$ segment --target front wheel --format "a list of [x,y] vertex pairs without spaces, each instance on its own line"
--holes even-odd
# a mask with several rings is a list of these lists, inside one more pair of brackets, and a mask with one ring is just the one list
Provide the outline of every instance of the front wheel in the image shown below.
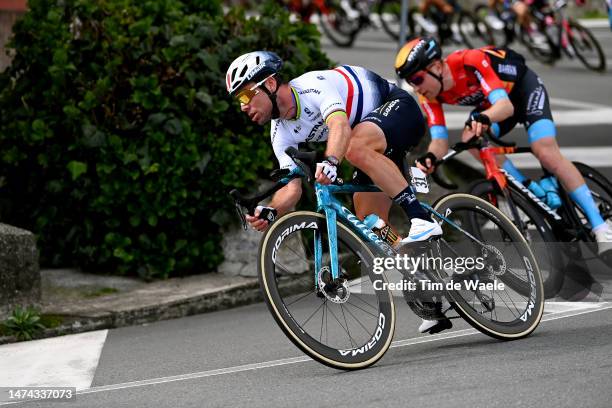
[[[334,368],[349,370],[365,368],[379,360],[390,346],[395,328],[395,312],[392,294],[387,290],[385,274],[375,274],[373,253],[354,232],[342,223],[337,223],[337,251],[340,276],[336,279],[332,279],[326,219],[323,215],[312,212],[301,211],[288,214],[277,220],[265,234],[260,245],[258,272],[261,289],[268,308],[281,329],[294,344],[314,360]],[[316,271],[316,252],[321,254],[320,270]]]
[[[492,337],[507,340],[519,339],[528,335],[536,328],[540,321],[544,310],[544,293],[540,271],[537,263],[526,241],[516,227],[504,214],[491,204],[475,196],[460,193],[448,195],[439,199],[433,208],[444,217],[443,230],[443,238],[439,241],[437,250],[441,259],[455,259],[455,263],[444,264],[444,268],[439,270],[439,279],[452,284],[452,290],[448,289],[450,301],[457,313],[476,329]],[[468,258],[473,260],[467,267]],[[474,218],[478,227],[474,228]]]
[[589,30],[573,20],[569,20],[569,25],[570,29],[567,33],[569,38],[569,41],[575,52],[578,58],[588,69],[598,72],[604,72],[606,69],[606,60],[602,49],[599,43]]

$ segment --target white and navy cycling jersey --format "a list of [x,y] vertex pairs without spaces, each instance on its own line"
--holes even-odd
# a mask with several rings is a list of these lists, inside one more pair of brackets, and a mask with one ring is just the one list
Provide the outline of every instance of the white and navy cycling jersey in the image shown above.
[[331,70],[317,71],[308,72],[289,82],[297,106],[296,118],[291,120],[285,119],[273,120],[271,127],[271,140],[274,151],[281,168],[294,168],[295,164],[285,153],[285,149],[291,146],[297,148],[299,143],[306,142],[322,142],[327,140],[328,134],[327,120],[332,116],[341,112],[345,113],[352,128],[358,124],[371,112],[382,104],[395,86],[373,72],[361,67],[344,65]]

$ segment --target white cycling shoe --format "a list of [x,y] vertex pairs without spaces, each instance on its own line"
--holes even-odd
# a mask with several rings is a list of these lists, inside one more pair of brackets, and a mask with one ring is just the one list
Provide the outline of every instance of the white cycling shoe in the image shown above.
[[442,235],[442,229],[438,223],[433,221],[428,221],[418,218],[413,218],[411,221],[411,225],[410,230],[408,236],[401,240],[400,245],[406,244],[408,243],[425,241],[432,237],[438,236]]
[[599,228],[593,232],[595,236],[597,242],[598,248],[598,255],[608,256],[612,255],[612,228],[608,225]]
[[435,334],[440,332],[444,330],[452,328],[452,323],[449,319],[435,320],[427,320],[423,319],[421,324],[418,329],[420,333],[424,333]]
[[484,17],[485,22],[494,30],[499,31],[503,30],[505,26],[505,24],[500,18],[493,14],[488,14],[488,15]]
[[420,26],[429,34],[436,34],[438,30],[437,24],[431,20],[418,13],[416,13],[413,17],[416,23]]
[[[444,330],[452,328],[452,323],[449,319],[445,318],[438,320],[430,320],[422,319],[422,322],[418,329],[420,333],[424,333],[435,334],[440,332]],[[446,313],[451,307],[450,303],[443,297],[441,307],[442,314]]]

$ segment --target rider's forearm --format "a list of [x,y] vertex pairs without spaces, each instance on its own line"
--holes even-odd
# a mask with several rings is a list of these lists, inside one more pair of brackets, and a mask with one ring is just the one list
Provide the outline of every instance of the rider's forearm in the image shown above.
[[492,106],[485,110],[480,113],[484,114],[489,117],[492,123],[500,122],[514,115],[514,108],[511,102],[508,98],[503,98],[495,102]]
[[448,151],[449,147],[448,140],[446,139],[441,138],[439,139],[433,139],[430,143],[429,148],[428,146],[428,151],[433,153],[438,159],[442,158]]
[[278,216],[284,215],[285,214],[295,207],[299,200],[302,192],[300,179],[294,179],[286,186],[275,193],[271,201],[267,206],[271,207],[277,210]]
[[330,119],[328,123],[329,133],[325,155],[328,156],[336,156],[340,162],[346,153],[349,144],[351,133],[351,129],[346,116],[342,116],[338,116]]

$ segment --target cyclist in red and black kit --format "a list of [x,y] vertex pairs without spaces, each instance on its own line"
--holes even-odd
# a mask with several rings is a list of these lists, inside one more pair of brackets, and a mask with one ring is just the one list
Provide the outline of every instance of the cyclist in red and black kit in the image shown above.
[[[550,107],[548,94],[541,79],[526,65],[523,56],[511,50],[488,47],[455,51],[444,60],[438,43],[432,38],[416,38],[405,45],[398,53],[395,63],[396,73],[410,84],[419,95],[420,103],[426,114],[432,139],[427,154],[417,160],[417,165],[424,171],[432,173],[434,161],[448,153],[448,136],[442,104],[474,106],[462,135],[462,141],[466,141],[475,135],[479,136],[490,128],[496,137],[500,137],[512,130],[519,122],[526,128],[531,149],[545,169],[556,177],[570,193],[570,197],[584,210],[598,244],[599,254],[612,251],[612,229],[603,219],[584,180],[574,165],[562,155],[556,140],[556,131]],[[527,181],[526,177],[506,158],[502,156],[499,164],[518,181]],[[547,187],[532,181],[528,187],[539,197]]]

